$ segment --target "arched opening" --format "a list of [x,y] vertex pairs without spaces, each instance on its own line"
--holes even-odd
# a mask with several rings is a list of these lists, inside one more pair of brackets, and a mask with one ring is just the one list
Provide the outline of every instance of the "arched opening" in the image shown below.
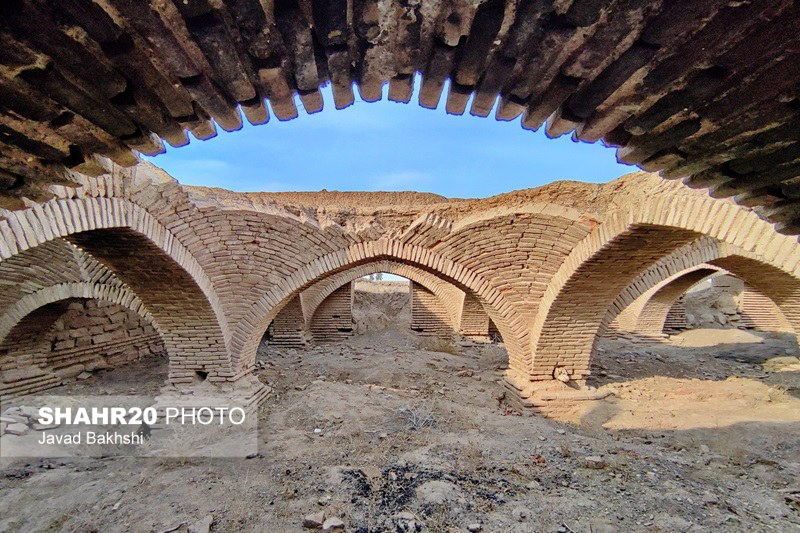
[[211,381],[225,381],[230,374],[225,364],[227,356],[223,335],[215,314],[204,294],[190,274],[154,243],[137,232],[126,228],[95,230],[68,235],[68,240],[95,258],[117,275],[139,296],[162,327],[166,344],[171,345],[170,380],[174,384],[196,382],[198,372],[205,372]]
[[677,297],[667,311],[662,322],[662,333],[667,335],[679,333],[683,331],[703,328],[720,329],[737,329],[764,332],[790,332],[793,328],[778,307],[767,297],[737,277],[723,272],[713,274],[706,279],[697,282]]
[[589,363],[595,351],[599,335],[623,307],[619,301],[631,301],[630,288],[640,294],[662,280],[664,271],[676,273],[705,262],[729,271],[752,285],[775,302],[795,329],[799,304],[795,303],[800,285],[795,273],[797,248],[795,240],[776,235],[768,225],[754,214],[739,210],[730,203],[715,204],[712,200],[701,198],[686,199],[666,198],[655,202],[645,202],[633,209],[616,212],[599,226],[573,250],[554,278],[539,309],[531,335],[532,358],[530,380],[546,380],[560,376],[564,381],[581,380],[590,374]]
[[[268,302],[278,300],[278,304],[271,307],[260,317],[247,318],[248,322],[261,324],[252,330],[241,355],[248,357],[242,363],[254,365],[257,348],[264,337],[266,331],[270,337],[269,326],[286,307],[293,307],[295,316],[302,316],[306,322],[310,320],[315,309],[334,291],[343,285],[366,275],[383,272],[405,277],[424,287],[440,299],[447,313],[447,321],[454,331],[459,331],[465,294],[481,290],[482,294],[476,294],[488,315],[502,332],[509,354],[514,353],[517,358],[522,353],[509,325],[510,307],[501,305],[503,297],[477,275],[449,260],[445,261],[433,253],[406,244],[389,241],[376,241],[368,252],[360,246],[343,253],[337,253],[316,260],[288,278],[281,290],[282,298],[269,292],[251,312],[267,307]],[[293,283],[298,287],[287,294],[285,286]],[[350,254],[357,259],[346,262]],[[294,319],[295,328],[299,329],[298,321]],[[342,266],[331,268],[341,262],[345,262]]]
[[[424,291],[426,295],[426,303],[436,303],[438,308],[445,309],[435,295],[421,285],[401,276],[388,273],[379,272],[358,278],[352,282],[352,314],[353,334],[360,335],[376,333],[386,330],[390,330],[407,332],[411,330],[420,331],[419,302],[414,299],[418,292]],[[315,314],[316,321],[323,317],[323,306],[320,306]]]
[[[596,351],[600,354],[618,353],[620,349],[634,349],[638,347],[676,346],[704,346],[708,356],[724,355],[732,344],[741,344],[743,353],[747,352],[746,344],[776,341],[776,350],[781,346],[790,351],[796,348],[794,328],[776,303],[740,278],[711,263],[704,263],[666,277],[645,291],[646,285],[632,286],[643,282],[642,278],[657,271],[659,266],[651,268],[619,296],[615,305],[639,294],[625,309],[611,320],[602,336],[606,339],[626,341],[621,344],[608,340],[601,340]],[[755,335],[739,335],[734,332],[749,332]],[[598,363],[600,367],[610,362],[607,356],[604,362]],[[657,350],[671,351],[661,347]]]
[[[1,267],[20,276],[43,277],[50,285],[55,277],[38,263],[40,254],[47,261],[66,262],[67,282],[80,282],[94,285],[110,278],[121,284],[144,305],[160,329],[165,347],[170,356],[169,383],[173,385],[191,384],[197,381],[198,372],[206,373],[210,382],[223,383],[232,378],[223,325],[218,318],[218,302],[212,286],[194,257],[150,214],[127,200],[99,198],[57,199],[35,209],[13,213],[0,223],[3,237]],[[90,286],[84,292],[76,295],[92,297]],[[59,254],[52,258],[48,252],[57,250]],[[23,291],[12,298],[26,296]],[[23,316],[17,313],[16,321]]]
[[81,380],[92,380],[96,374],[139,362],[135,379],[121,379],[125,392],[134,386],[139,394],[156,393],[167,377],[167,352],[163,341],[148,313],[138,306],[133,309],[118,302],[102,298],[70,297],[47,303],[24,316],[0,341],[0,396],[7,398],[29,394]]
[[[390,335],[448,338],[457,333],[467,334],[461,328],[467,300],[478,304],[477,296],[465,292],[446,280],[423,269],[392,260],[381,260],[350,268],[328,276],[297,292],[274,316],[261,340],[258,352],[260,356],[268,356],[270,346],[278,348],[302,348],[340,341],[359,335]],[[488,330],[488,316],[481,306],[481,310]],[[488,338],[488,332],[482,336]]]

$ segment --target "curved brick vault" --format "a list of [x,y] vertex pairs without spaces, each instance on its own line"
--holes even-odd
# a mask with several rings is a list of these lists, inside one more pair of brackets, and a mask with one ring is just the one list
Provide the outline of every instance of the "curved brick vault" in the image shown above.
[[[309,338],[317,342],[327,341],[329,337],[342,338],[347,337],[337,330],[341,327],[347,328],[353,325],[346,320],[352,320],[352,296],[340,295],[340,289],[365,276],[383,272],[401,276],[420,286],[435,299],[435,303],[430,303],[430,309],[424,304],[412,304],[412,329],[416,310],[436,314],[429,318],[434,321],[437,329],[451,333],[459,331],[462,311],[466,295],[462,290],[438,276],[411,265],[389,260],[378,260],[356,266],[327,276],[302,291],[297,291],[296,295],[268,315],[274,315],[273,330],[275,343],[285,346],[301,347]],[[347,315],[344,319],[331,316],[343,312]],[[409,285],[409,297],[413,299],[414,287]],[[328,327],[319,325],[318,320],[329,321]],[[333,304],[333,310],[329,311],[325,304]],[[488,320],[488,316],[481,306],[480,311]],[[322,312],[321,316],[316,315],[318,311]]]
[[360,278],[377,273],[387,273],[397,275],[419,284],[426,288],[438,298],[446,310],[451,326],[457,332],[465,294],[461,290],[437,276],[425,270],[410,265],[388,260],[382,260],[361,265],[326,277],[302,292],[301,297],[304,319],[310,324],[317,309],[328,296],[341,287]]
[[[677,302],[688,290],[702,282],[725,274],[726,270],[709,264],[705,264],[685,271],[662,282],[643,294],[618,317],[618,327],[645,337],[655,338],[664,337],[666,324]],[[793,329],[786,316],[777,304],[745,283],[742,290],[741,311],[746,315],[749,326],[762,331],[791,332]]]
[[371,265],[366,270],[378,268],[372,265],[383,263],[399,263],[409,265],[455,286],[466,292],[476,292],[484,303],[486,311],[503,336],[510,357],[520,357],[524,350],[519,329],[514,327],[513,308],[505,302],[503,296],[485,279],[461,265],[422,247],[387,239],[357,245],[319,258],[303,267],[285,279],[283,283],[259,299],[242,322],[248,326],[237,329],[233,336],[234,342],[233,358],[240,368],[247,369],[255,365],[256,349],[265,330],[283,306],[299,293],[329,276],[358,269],[364,265]]
[[[531,332],[531,357],[527,363],[525,379],[546,379],[565,372],[569,378],[579,381],[589,375],[590,362],[598,336],[613,315],[614,301],[629,285],[637,288],[626,292],[628,298],[637,291],[643,292],[668,276],[669,267],[686,269],[687,257],[697,256],[705,262],[721,267],[744,280],[776,303],[796,329],[800,324],[797,299],[800,294],[800,251],[795,240],[776,234],[771,227],[752,213],[730,204],[699,197],[678,199],[666,197],[645,200],[633,208],[615,211],[575,248],[561,266],[542,301]],[[642,274],[642,267],[656,263],[663,257],[679,250],[683,251]],[[511,380],[518,379],[512,367]],[[517,381],[519,388],[524,389],[523,381]],[[705,234],[699,245],[695,242]]]
[[685,177],[689,186],[707,188],[717,197],[734,197],[744,205],[755,206],[784,233],[800,233],[800,212],[797,208],[800,149],[798,141],[800,58],[795,39],[800,30],[800,6],[791,0],[749,2],[678,0],[566,0],[531,2],[497,0],[345,1],[218,2],[205,0],[144,2],[7,0],[0,5],[0,182],[2,204],[23,206],[19,198],[48,199],[47,183],[78,180],[73,171],[95,174],[104,172],[96,153],[125,166],[137,163],[133,151],[151,154],[163,151],[162,139],[176,147],[188,143],[187,130],[200,140],[215,136],[217,126],[232,131],[242,126],[242,112],[253,125],[267,122],[271,111],[280,121],[297,117],[296,96],[310,114],[324,108],[319,86],[330,82],[337,109],[354,103],[354,85],[365,101],[381,100],[385,83],[391,100],[408,103],[412,96],[415,76],[421,75],[420,106],[435,108],[449,79],[445,107],[450,114],[470,114],[487,117],[497,103],[496,118],[508,121],[519,118],[526,129],[545,127],[550,137],[572,132],[577,139],[616,146],[618,159],[673,178]]
[[[623,330],[657,338],[662,336],[667,315],[674,304],[684,293],[697,284],[721,272],[719,268],[706,264],[687,269],[664,280],[643,293],[610,322],[608,314],[604,320],[610,326],[615,325]],[[626,289],[626,296],[632,296]]]
[[670,310],[674,304],[685,292],[698,283],[716,274],[717,270],[701,268],[683,275],[655,291],[650,299],[643,305],[636,321],[636,332],[646,335],[659,336],[663,334],[664,325]]
[[[725,243],[710,237],[703,237],[688,245],[681,247],[661,259],[637,276],[617,297],[608,310],[602,322],[601,329],[613,324],[627,331],[635,331],[641,311],[657,291],[686,276],[691,276],[694,271],[703,270],[709,275],[725,271],[724,265],[737,269],[736,273],[730,272],[745,282],[747,291],[754,292],[769,300],[777,307],[778,303],[754,287],[751,283],[759,283],[763,289],[773,292],[775,288],[769,289],[758,279],[772,270],[756,253],[748,252],[741,248],[730,243]],[[790,308],[783,309],[779,308],[775,310],[786,319],[786,313],[792,316],[793,312]],[[744,264],[751,265],[760,263],[764,264],[762,268],[742,268]],[[791,247],[786,247],[783,252],[784,258],[792,251]],[[787,278],[784,283],[791,287],[794,280]],[[777,296],[785,307],[787,298]],[[777,317],[778,322],[782,322],[781,317]],[[747,275],[748,279],[740,278]]]
[[368,272],[393,271],[408,277],[416,276],[444,301],[455,325],[468,313],[485,312],[502,334],[509,358],[508,384],[522,396],[564,375],[579,385],[586,378],[596,337],[613,318],[639,296],[671,276],[706,263],[727,270],[776,303],[796,329],[800,318],[800,247],[794,238],[782,236],[751,210],[640,172],[603,185],[564,182],[479,200],[448,199],[421,193],[234,193],[218,189],[184,187],[155,167],[143,164],[96,178],[83,177],[80,188],[54,187],[57,198],[16,211],[0,211],[0,277],[11,282],[0,287],[0,316],[39,290],[67,283],[107,283],[136,296],[159,328],[170,354],[170,380],[175,387],[193,380],[197,371],[209,372],[211,381],[237,383],[252,380],[256,349],[270,321],[290,301],[307,291],[307,313],[344,281]]
[[140,300],[124,286],[113,284],[78,282],[59,284],[41,289],[22,298],[0,318],[0,396],[4,398],[22,394],[30,394],[65,382],[84,371],[119,365],[150,355],[169,355],[159,328]]
[[[207,373],[211,381],[225,381],[232,377],[224,333],[214,308],[215,294],[201,267],[180,243],[146,211],[129,201],[118,198],[68,198],[49,201],[26,210],[9,213],[5,220],[0,221],[0,256],[3,260],[0,266],[11,268],[20,260],[28,267],[31,262],[25,260],[26,253],[46,252],[48,243],[65,237],[115,274],[145,306],[153,320],[158,324],[170,358],[170,380],[173,384],[188,383],[195,379],[198,371]],[[54,260],[45,253],[44,260]],[[49,298],[45,292],[40,297]]]
[[63,300],[78,299],[91,299],[104,301],[122,306],[132,311],[154,325],[157,331],[161,330],[156,321],[137,296],[124,286],[113,284],[82,282],[75,282],[71,283],[63,283],[43,288],[22,298],[0,316],[0,343],[4,342],[6,338],[16,326],[37,309]]

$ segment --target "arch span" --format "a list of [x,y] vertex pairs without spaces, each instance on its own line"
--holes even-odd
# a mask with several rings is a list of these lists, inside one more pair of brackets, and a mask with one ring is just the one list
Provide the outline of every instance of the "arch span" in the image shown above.
[[421,246],[388,239],[382,239],[365,243],[359,243],[325,256],[319,257],[284,279],[254,305],[233,335],[234,359],[239,372],[243,372],[255,365],[255,353],[262,335],[273,318],[288,301],[300,292],[320,280],[365,264],[383,261],[390,261],[413,266],[454,285],[464,292],[470,291],[478,295],[490,317],[497,326],[504,338],[512,367],[522,363],[526,338],[521,318],[516,316],[512,307],[505,299],[502,293],[481,276],[457,263]]
[[0,343],[3,343],[9,334],[24,318],[32,313],[37,309],[56,302],[75,298],[80,299],[96,299],[123,306],[153,324],[157,331],[161,334],[161,329],[156,320],[146,308],[140,299],[132,292],[124,287],[100,283],[80,282],[64,283],[42,289],[36,292],[25,296],[4,312],[0,318]]
[[33,393],[56,386],[74,378],[82,372],[132,362],[144,356],[169,354],[159,327],[139,299],[123,286],[99,283],[78,282],[57,284],[27,295],[0,316],[0,396],[9,397]]
[[228,331],[218,298],[208,277],[189,251],[162,225],[144,209],[128,200],[120,198],[85,198],[55,199],[9,215],[0,224],[0,262],[55,239],[64,238],[89,254],[114,273],[139,297],[161,328],[164,340],[170,351],[170,382],[176,384],[193,382],[197,371],[207,372],[209,380],[219,382],[235,380],[228,355]]
[[[636,277],[616,298],[610,307],[604,320],[604,324],[610,324],[616,320],[624,320],[631,317],[631,307],[646,293],[651,293],[666,280],[677,277],[683,273],[696,269],[702,265],[708,268],[712,268],[709,262],[720,257],[733,253],[746,254],[742,249],[722,243],[710,237],[702,237],[664,257]],[[626,317],[621,316],[625,312]],[[627,329],[632,330],[633,326]]]
[[303,313],[307,323],[311,321],[318,307],[329,295],[342,286],[365,276],[377,273],[383,272],[397,275],[418,283],[436,295],[447,310],[451,324],[455,329],[458,322],[465,293],[453,285],[422,269],[410,265],[388,260],[382,260],[363,265],[329,276],[302,292],[301,297],[303,308]]
[[[776,234],[771,226],[749,211],[727,202],[719,202],[706,198],[684,198],[665,197],[644,202],[635,208],[614,212],[573,250],[554,277],[539,308],[531,333],[531,350],[527,380],[551,380],[557,373],[566,372],[571,379],[582,380],[589,375],[589,363],[608,310],[620,293],[636,279],[639,274],[664,257],[706,235],[724,244],[729,244],[743,250],[748,257],[724,258],[712,262],[749,282],[760,283],[759,289],[785,308],[788,320],[799,304],[792,302],[800,286],[800,252],[796,240]],[[774,277],[765,278],[762,273],[756,273],[756,264],[763,270],[766,266]],[[510,374],[511,381],[522,377]]]
[[[662,337],[665,323],[670,310],[678,299],[692,287],[714,275],[718,274],[719,269],[706,267],[700,267],[680,274],[663,282],[652,290],[644,294],[631,305],[627,311],[619,316],[621,322],[627,322],[632,326],[630,330],[640,335],[655,337]],[[623,314],[631,313],[628,321],[622,320]]]

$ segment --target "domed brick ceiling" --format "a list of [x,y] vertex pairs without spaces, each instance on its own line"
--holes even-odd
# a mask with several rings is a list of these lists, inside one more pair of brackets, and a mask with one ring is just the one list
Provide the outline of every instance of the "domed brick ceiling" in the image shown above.
[[0,7],[0,208],[21,208],[20,198],[47,200],[49,184],[79,182],[74,173],[97,175],[111,171],[110,161],[126,167],[135,164],[138,154],[161,153],[164,141],[176,147],[188,143],[188,133],[202,140],[242,126],[242,115],[253,124],[266,123],[272,114],[281,121],[298,116],[294,95],[311,114],[324,108],[319,86],[330,82],[337,109],[353,104],[355,89],[366,102],[380,99],[386,83],[390,100],[406,102],[412,98],[415,76],[422,75],[419,105],[433,108],[443,101],[449,113],[487,116],[497,104],[497,120],[521,119],[522,126],[592,142],[600,140],[618,150],[618,158],[669,178],[684,178],[689,187],[708,188],[714,197],[733,197],[744,205],[753,206],[782,233],[800,234],[800,103],[797,96],[800,85],[800,6],[791,0],[736,1],[656,0],[387,0],[379,3],[362,0],[60,0],[6,0]]

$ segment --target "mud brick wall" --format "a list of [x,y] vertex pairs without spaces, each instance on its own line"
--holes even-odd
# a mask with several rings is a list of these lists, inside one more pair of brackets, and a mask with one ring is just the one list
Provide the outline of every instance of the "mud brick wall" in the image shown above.
[[304,317],[300,297],[298,296],[294,298],[277,314],[270,327],[271,337],[269,344],[280,347],[297,348],[302,348],[306,346],[311,339],[311,334],[308,329]]
[[148,321],[122,306],[105,301],[73,299],[50,304],[39,309],[15,327],[0,347],[0,394],[7,396],[32,393],[73,380],[81,373],[123,365],[150,356],[166,356],[166,351],[158,333]]
[[747,329],[753,329],[761,331],[786,332],[792,332],[792,327],[788,321],[772,300],[746,286],[741,295],[741,309],[742,325]]
[[413,282],[411,283],[412,312],[411,329],[423,335],[442,336],[446,336],[453,333],[453,329],[449,322],[447,310],[437,296],[423,286]]
[[461,315],[460,333],[465,336],[472,338],[483,339],[489,338],[489,329],[490,319],[477,298],[472,294],[466,294]]
[[352,312],[353,302],[353,282],[344,285],[329,295],[319,306],[313,316],[310,325],[311,336],[315,342],[334,342],[343,340],[353,335],[353,316]]
[[688,325],[686,306],[682,297],[680,297],[669,310],[663,325],[663,333],[668,334],[674,334],[687,329]]

